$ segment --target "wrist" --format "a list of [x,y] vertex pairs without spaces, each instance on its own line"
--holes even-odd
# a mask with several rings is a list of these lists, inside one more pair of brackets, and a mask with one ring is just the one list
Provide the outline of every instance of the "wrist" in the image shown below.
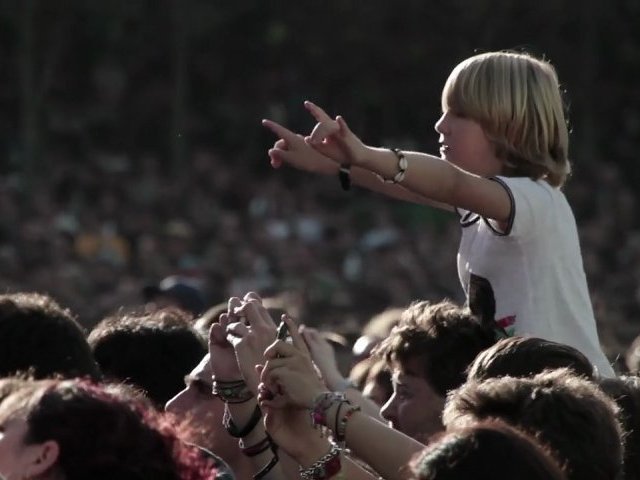
[[339,387],[343,385],[346,380],[336,368],[335,370],[327,372],[325,375],[323,372],[323,379],[327,387],[331,391],[342,391]]
[[371,169],[371,165],[375,164],[376,158],[379,155],[384,152],[384,149],[373,147],[367,145],[363,145],[360,152],[353,158],[352,165],[367,169]]
[[287,451],[288,454],[300,465],[305,468],[311,465],[330,450],[331,444],[327,438],[322,436],[319,431],[313,430],[313,432],[305,438],[300,438],[297,443],[295,451]]

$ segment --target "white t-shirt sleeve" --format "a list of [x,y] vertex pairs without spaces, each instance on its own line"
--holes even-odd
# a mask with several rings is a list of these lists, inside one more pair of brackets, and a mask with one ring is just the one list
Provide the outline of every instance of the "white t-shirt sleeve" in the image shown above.
[[491,178],[505,188],[511,200],[511,213],[508,223],[500,228],[497,221],[486,219],[485,220],[495,234],[514,237],[526,237],[537,231],[540,231],[545,221],[546,215],[553,206],[553,199],[548,189],[553,187],[543,185],[544,180],[536,181],[526,177],[504,177],[500,176]]

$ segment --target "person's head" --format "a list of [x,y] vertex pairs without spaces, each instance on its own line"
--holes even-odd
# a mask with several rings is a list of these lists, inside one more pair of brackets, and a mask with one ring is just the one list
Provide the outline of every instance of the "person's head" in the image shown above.
[[386,338],[394,327],[399,324],[404,308],[389,308],[371,317],[362,330],[362,334],[354,343],[352,349],[352,354],[356,363],[368,357],[376,346],[385,338]]
[[242,456],[237,441],[225,431],[222,425],[224,410],[224,402],[212,393],[212,373],[209,354],[206,354],[198,364],[185,378],[185,388],[178,393],[166,403],[165,410],[174,415],[177,421],[188,426],[187,430],[191,436],[190,441],[215,453],[233,465],[236,459]]
[[29,478],[35,480],[82,480],[91,478],[97,480],[137,480],[143,478],[166,480],[202,480],[214,478],[209,465],[205,464],[195,449],[184,447],[180,435],[164,417],[139,397],[132,396],[119,385],[96,385],[84,380],[27,380],[1,379],[0,390],[7,382],[11,383],[0,404],[0,423],[3,427],[0,442],[0,477],[5,478]]
[[592,380],[594,371],[594,367],[584,354],[571,346],[535,337],[516,337],[502,339],[478,355],[469,368],[467,379],[478,381],[502,376],[521,377],[526,377],[535,375],[549,369],[567,368],[576,374]]
[[467,309],[446,301],[434,304],[424,301],[414,303],[404,311],[401,322],[379,346],[375,352],[386,360],[389,369],[392,373],[394,393],[381,410],[381,414],[395,428],[410,436],[420,439],[442,429],[441,416],[445,398],[448,392],[458,387],[465,381],[467,368],[479,352],[487,348],[495,342],[495,332],[482,325]]
[[446,159],[466,170],[484,176],[498,175],[530,177],[535,180],[545,178],[553,186],[563,185],[570,171],[568,156],[568,129],[565,117],[563,100],[556,71],[548,61],[536,58],[526,53],[500,51],[480,54],[468,58],[455,67],[445,84],[441,99],[443,115],[436,125],[436,130],[442,135],[443,154]]
[[48,296],[35,293],[0,294],[0,377],[9,376],[19,372],[28,372],[35,378],[44,378],[58,376],[69,378],[87,376],[95,380],[100,379],[100,371],[94,359],[83,330],[68,309],[64,309]]
[[447,431],[431,439],[429,445],[411,462],[412,480],[565,480],[565,475],[551,454],[528,435],[499,421],[489,420],[477,424]]
[[145,286],[142,293],[149,311],[153,311],[170,307],[176,307],[188,312],[195,318],[202,314],[206,308],[206,304],[204,296],[200,287],[197,282],[189,278],[175,275],[173,275],[163,279],[159,284]]
[[617,418],[618,408],[595,384],[584,378],[573,375],[568,369],[557,369],[539,374],[531,378],[500,377],[478,382],[470,381],[451,394],[447,401],[443,417],[447,429],[469,425],[486,419],[497,418],[528,433],[553,450],[561,462],[566,464],[567,476],[573,480],[617,480],[622,471],[622,430]]
[[620,419],[626,433],[624,441],[624,464],[625,478],[629,480],[640,478],[640,378],[636,376],[622,376],[613,378],[603,378],[599,380],[599,386],[608,396],[614,400],[620,409]]
[[126,381],[144,390],[152,401],[160,407],[184,387],[184,377],[207,352],[204,340],[192,327],[190,316],[177,309],[164,309],[146,315],[127,314],[103,319],[91,332],[88,339],[96,359],[105,376],[114,380]]
[[391,374],[384,359],[376,357],[368,357],[354,365],[349,374],[350,379],[362,393],[365,396],[381,407],[390,399],[393,393],[393,386],[391,380]]

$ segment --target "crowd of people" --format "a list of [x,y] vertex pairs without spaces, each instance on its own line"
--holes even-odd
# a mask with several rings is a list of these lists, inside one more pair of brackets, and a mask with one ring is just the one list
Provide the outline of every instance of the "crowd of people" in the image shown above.
[[2,478],[65,479],[95,478],[100,479],[331,479],[578,479],[611,480],[639,478],[638,438],[640,383],[635,375],[604,378],[583,353],[565,344],[534,337],[500,338],[465,307],[451,302],[414,302],[403,310],[372,318],[367,330],[369,352],[341,356],[325,333],[299,323],[252,292],[210,309],[197,319],[178,307],[149,308],[104,319],[86,337],[71,313],[46,296],[37,294],[11,294],[0,296],[0,426],[0,474]]
[[[197,152],[195,174],[172,181],[161,176],[158,162],[148,155],[143,163],[154,172],[130,188],[117,180],[127,172],[108,160],[108,175],[91,175],[92,187],[84,189],[82,173],[61,159],[59,178],[27,204],[31,218],[15,233],[5,223],[5,256],[9,288],[20,290],[24,266],[42,293],[7,293],[0,296],[0,478],[45,480],[114,479],[383,479],[390,480],[503,479],[612,480],[640,478],[637,444],[640,356],[633,345],[623,368],[605,356],[596,326],[600,305],[588,289],[574,216],[561,188],[569,175],[568,134],[556,72],[549,62],[516,52],[491,52],[470,57],[454,68],[442,92],[442,115],[435,127],[441,141],[440,156],[364,145],[341,116],[333,117],[309,101],[304,106],[318,123],[308,136],[300,135],[269,119],[262,124],[278,136],[268,153],[273,168],[289,167],[338,179],[343,191],[325,196],[314,181],[305,183],[305,194],[283,193],[274,181],[265,182],[258,195],[236,184],[242,168],[220,175],[215,165],[222,160],[204,149]],[[448,241],[455,230],[437,215],[401,222],[385,208],[364,216],[357,200],[340,198],[356,185],[404,201],[439,208],[458,216],[462,235],[456,263],[463,292],[456,300],[441,300],[454,287],[433,278],[446,260],[432,248]],[[2,203],[7,223],[21,214],[8,188]],[[134,278],[153,278],[170,268],[182,274],[156,283],[140,283]],[[97,287],[107,290],[105,303],[81,301]],[[207,195],[213,183],[223,203],[212,211]],[[260,220],[246,225],[236,210],[238,201],[246,203],[246,217]],[[327,318],[326,306],[340,306],[340,319]],[[332,206],[330,222],[320,214],[319,204]],[[82,275],[84,265],[97,275],[95,284]],[[92,205],[94,216],[70,206]],[[122,226],[112,220],[129,207]],[[83,305],[80,318],[71,313],[77,302]],[[215,233],[220,242],[210,245],[204,240]],[[62,307],[54,297],[75,299]],[[356,333],[357,340],[332,330]],[[371,319],[364,329],[357,320]],[[216,303],[205,297],[216,291]]]

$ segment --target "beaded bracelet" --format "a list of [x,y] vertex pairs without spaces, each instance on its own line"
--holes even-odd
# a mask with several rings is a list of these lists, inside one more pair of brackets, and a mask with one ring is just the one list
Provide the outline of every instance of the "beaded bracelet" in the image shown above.
[[313,403],[313,406],[310,410],[310,415],[312,424],[314,427],[319,426],[327,426],[326,412],[334,403],[347,401],[344,394],[340,392],[323,392],[317,396]]
[[337,474],[342,468],[340,456],[341,454],[341,450],[338,445],[332,444],[331,450],[310,466],[306,468],[300,467],[299,473],[302,480],[325,480],[330,478]]
[[408,166],[408,162],[404,153],[404,152],[396,148],[389,149],[394,153],[397,158],[398,162],[398,173],[394,177],[390,179],[386,179],[379,175],[377,175],[380,180],[385,183],[389,183],[394,184],[401,183],[404,179]]
[[223,418],[223,425],[229,434],[236,438],[246,437],[256,426],[259,422],[262,416],[262,412],[257,404],[251,417],[243,428],[238,428],[234,423],[231,417],[227,404],[226,403]]
[[347,401],[349,406],[343,417],[340,418],[339,423],[336,418],[337,426],[335,433],[334,431],[336,441],[341,442],[345,441],[346,435],[346,426],[351,417],[357,412],[362,410],[359,406],[353,405]]
[[255,397],[247,386],[244,380],[242,380],[231,382],[214,381],[212,383],[212,394],[218,397],[226,403],[233,403],[231,404],[243,403]]

